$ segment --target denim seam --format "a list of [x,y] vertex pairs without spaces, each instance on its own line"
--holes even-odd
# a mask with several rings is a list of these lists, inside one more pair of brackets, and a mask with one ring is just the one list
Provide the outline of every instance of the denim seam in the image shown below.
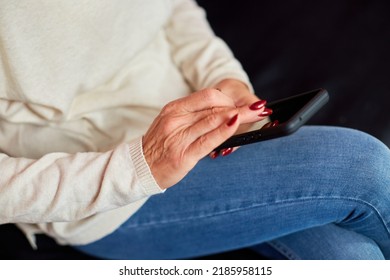
[[280,243],[275,241],[270,241],[266,243],[268,244],[268,245],[288,259],[291,260],[299,260],[301,259],[291,248],[287,247]]
[[134,225],[130,226],[126,226],[126,228],[134,228],[138,227],[151,226],[157,224],[164,224],[175,223],[183,221],[187,221],[206,218],[216,216],[229,214],[243,211],[247,211],[251,209],[258,208],[271,205],[284,204],[300,201],[312,200],[316,199],[327,200],[331,200],[335,199],[352,201],[364,204],[370,208],[372,208],[383,224],[389,236],[390,236],[390,230],[387,224],[382,216],[376,208],[376,207],[369,203],[362,200],[358,199],[339,197],[307,197],[291,200],[285,200],[277,202],[268,203],[253,205],[249,207],[245,208],[238,208],[226,211],[223,211],[211,214],[201,215],[184,219],[179,219],[166,221],[152,222]]

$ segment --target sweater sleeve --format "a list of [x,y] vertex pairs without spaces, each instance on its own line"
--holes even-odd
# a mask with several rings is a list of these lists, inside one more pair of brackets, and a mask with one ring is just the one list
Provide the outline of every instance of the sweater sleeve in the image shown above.
[[166,26],[167,37],[171,44],[173,60],[182,72],[188,82],[195,90],[207,87],[211,87],[224,79],[230,78],[239,80],[247,84],[253,93],[253,89],[246,74],[241,65],[235,58],[232,52],[222,39],[216,36],[207,21],[205,11],[192,0],[173,0],[173,11],[169,21]]
[[152,175],[142,153],[142,139],[139,138],[128,144],[121,144],[114,149],[103,153],[88,152],[72,154],[60,153],[50,153],[37,160],[10,157],[0,153],[0,223],[18,222],[29,223],[78,220],[100,212],[106,211],[126,205],[151,195],[161,192]]

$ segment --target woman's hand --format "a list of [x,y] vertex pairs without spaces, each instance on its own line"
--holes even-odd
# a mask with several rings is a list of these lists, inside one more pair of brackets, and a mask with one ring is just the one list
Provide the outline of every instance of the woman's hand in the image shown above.
[[[237,107],[241,107],[246,105],[251,106],[252,110],[258,110],[259,116],[260,117],[259,121],[264,120],[272,114],[272,110],[265,107],[266,101],[260,99],[255,95],[250,92],[248,86],[242,82],[238,80],[232,79],[225,79],[218,83],[215,87],[233,99],[233,101]],[[247,123],[240,125],[240,126],[235,134],[243,133],[253,129],[254,123]],[[218,154],[214,152],[209,155],[214,158],[220,154],[224,156],[230,154],[240,147],[236,147],[234,148],[230,148],[224,149]],[[265,125],[269,125],[265,122],[260,124],[257,129]]]
[[194,93],[189,96],[171,102],[165,106],[156,118],[143,138],[143,149],[145,158],[156,181],[163,190],[170,187],[178,182],[195,166],[198,161],[236,132],[240,124],[254,122],[262,119],[259,115],[263,111],[263,107],[259,107],[245,105],[237,107],[235,100],[225,93],[215,89],[206,89]]
[[228,95],[232,99],[236,106],[241,106],[253,104],[255,102],[260,100],[258,97],[250,92],[248,86],[242,82],[238,80],[232,79],[225,79],[215,85],[215,88],[220,89],[224,94]]

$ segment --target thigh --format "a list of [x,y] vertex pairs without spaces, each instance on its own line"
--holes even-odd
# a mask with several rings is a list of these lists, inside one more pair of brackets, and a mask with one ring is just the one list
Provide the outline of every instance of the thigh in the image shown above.
[[[281,237],[294,232],[334,222],[353,227],[374,239],[387,240],[388,234],[386,226],[389,220],[389,212],[376,215],[367,200],[375,200],[376,210],[389,209],[390,202],[384,191],[374,192],[379,186],[372,186],[377,181],[390,186],[389,174],[378,172],[388,163],[377,160],[378,154],[387,153],[385,149],[367,135],[349,130],[325,127],[305,127],[293,135],[275,140],[267,141],[243,147],[231,155],[215,159],[205,158],[180,182],[162,194],[151,197],[141,209],[112,234],[99,241],[78,248],[84,251],[105,258],[187,258],[250,246]],[[365,176],[369,172],[371,177]]]

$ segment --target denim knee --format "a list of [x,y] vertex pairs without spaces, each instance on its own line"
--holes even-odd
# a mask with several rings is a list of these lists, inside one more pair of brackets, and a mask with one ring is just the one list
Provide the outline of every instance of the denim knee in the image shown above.
[[367,203],[384,206],[390,213],[390,151],[388,147],[376,138],[366,133],[351,129],[339,128],[339,140],[340,144],[339,151],[343,158],[341,168],[344,168],[344,176],[350,175],[346,178],[349,182],[349,187],[352,188],[357,198],[367,200]]

